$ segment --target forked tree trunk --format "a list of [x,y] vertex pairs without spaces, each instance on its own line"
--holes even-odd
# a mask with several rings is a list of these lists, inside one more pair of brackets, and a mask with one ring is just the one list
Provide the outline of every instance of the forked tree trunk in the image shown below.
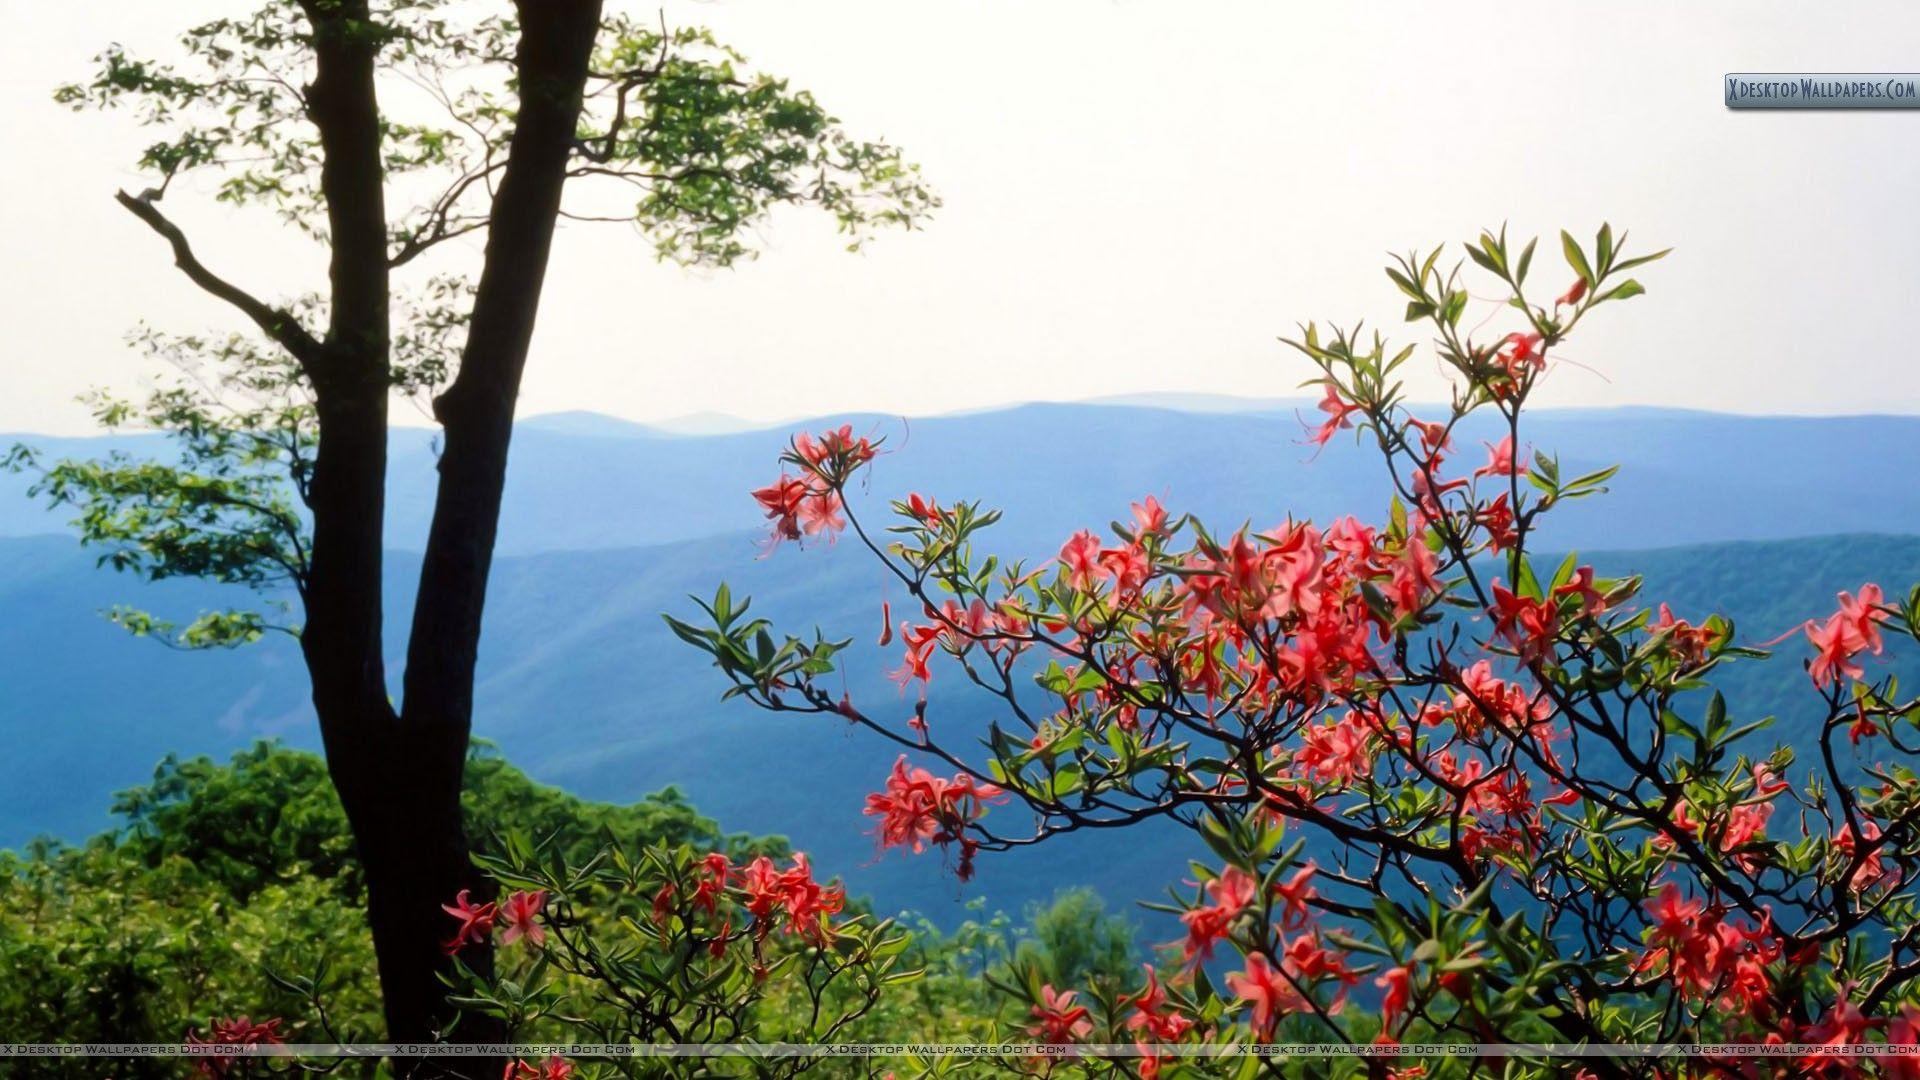
[[[414,610],[401,711],[389,699],[382,638],[382,551],[389,381],[389,276],[379,115],[374,82],[376,51],[365,0],[301,0],[314,29],[316,76],[308,91],[309,112],[320,133],[332,252],[330,321],[326,342],[306,364],[315,388],[320,437],[310,495],[314,524],[303,647],[331,775],[345,809],[367,880],[371,929],[389,1038],[396,1042],[500,1041],[504,1033],[497,1021],[456,1014],[443,979],[452,966],[440,944],[454,928],[440,907],[465,888],[484,900],[490,891],[471,864],[459,797],[471,726],[475,659],[504,483],[513,412],[530,341],[601,9],[600,0],[520,0],[516,62],[521,104],[492,214],[486,255],[460,371],[435,406],[446,433],[436,504]],[[498,1077],[501,1062],[428,1057],[394,1063],[409,1078]],[[491,969],[491,949],[481,944],[463,949],[461,960],[482,973]]]

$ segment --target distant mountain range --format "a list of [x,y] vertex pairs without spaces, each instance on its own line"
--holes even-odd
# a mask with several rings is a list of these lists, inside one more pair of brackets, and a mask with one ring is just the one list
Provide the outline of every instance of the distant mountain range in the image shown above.
[[[861,414],[720,435],[682,435],[589,413],[527,420],[516,433],[500,536],[501,554],[620,548],[725,534],[757,527],[760,513],[746,493],[778,474],[777,456],[794,429],[844,423],[887,440],[889,451],[871,470],[872,498],[879,501],[919,489],[945,499],[978,498],[1009,510],[1000,541],[1023,553],[1051,552],[1073,529],[1112,520],[1148,492],[1214,522],[1273,524],[1285,517],[1382,516],[1387,500],[1383,472],[1372,451],[1343,436],[1315,456],[1293,408],[1200,413],[1122,405],[1038,404],[1004,410],[912,420]],[[1920,417],[1758,418],[1635,409],[1542,411],[1531,422],[1524,441],[1562,456],[1566,471],[1622,465],[1608,497],[1572,504],[1554,516],[1543,542],[1567,547],[1620,549],[1865,531],[1920,532]],[[435,443],[426,429],[398,429],[393,437],[388,544],[399,550],[419,550],[430,518]],[[26,478],[0,475],[0,537],[57,532],[61,521],[19,496]],[[70,439],[0,436],[0,445],[23,438],[50,453],[91,457],[113,447],[160,454],[165,448],[155,436]],[[1482,423],[1462,432],[1457,451],[1471,465],[1485,460],[1478,442],[1498,437]]]
[[[878,859],[858,808],[894,760],[891,748],[829,720],[770,716],[717,700],[724,683],[658,619],[724,580],[791,631],[821,627],[860,643],[846,658],[848,692],[875,713],[910,707],[883,675],[898,659],[871,647],[888,582],[853,544],[761,556],[761,532],[747,490],[772,478],[786,430],[686,436],[578,414],[521,425],[482,651],[477,729],[533,775],[592,798],[626,800],[673,782],[729,828],[783,833],[882,903],[952,919],[955,899],[978,894],[1013,909],[1060,881],[1087,881],[1117,899],[1137,898],[1181,877],[1189,847],[1171,831],[1068,838],[1033,851],[987,859],[977,885],[961,889],[928,857]],[[1834,592],[1874,579],[1894,589],[1920,580],[1920,485],[1913,484],[1920,420],[1910,418],[1750,419],[1705,414],[1634,411],[1544,414],[1532,441],[1560,451],[1571,469],[1624,460],[1614,494],[1571,506],[1543,545],[1593,548],[1602,571],[1646,573],[1649,596],[1670,599],[1681,614],[1729,613],[1748,642],[1768,639],[1831,607]],[[297,649],[284,639],[229,653],[181,655],[125,636],[95,613],[123,601],[186,615],[236,599],[198,582],[148,586],[101,569],[42,511],[24,502],[12,477],[0,496],[0,733],[9,751],[8,798],[0,801],[0,846],[43,832],[76,839],[104,825],[109,792],[143,780],[166,751],[224,754],[263,735],[316,745]],[[1291,411],[1182,412],[1133,406],[1042,405],[910,422],[845,417],[890,439],[872,482],[871,502],[914,490],[987,500],[1010,510],[999,543],[1009,554],[1049,554],[1070,531],[1124,516],[1127,502],[1149,492],[1218,523],[1381,513],[1385,496],[1369,452],[1341,443],[1310,462]],[[433,450],[425,432],[397,432],[388,620],[395,643],[406,625],[417,558],[404,552],[424,530]],[[1787,740],[1814,704],[1795,665],[1734,668],[1728,686],[1739,714],[1778,713]],[[983,730],[985,703],[936,677],[930,721],[949,735]],[[86,456],[141,440],[46,440],[49,451]],[[1920,678],[1909,651],[1892,663]]]

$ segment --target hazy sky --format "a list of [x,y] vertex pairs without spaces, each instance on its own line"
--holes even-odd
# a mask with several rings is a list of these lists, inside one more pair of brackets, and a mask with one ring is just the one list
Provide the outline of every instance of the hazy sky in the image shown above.
[[[764,256],[734,271],[698,274],[654,264],[647,243],[620,226],[570,225],[558,243],[521,410],[588,408],[644,421],[711,409],[764,420],[856,408],[922,414],[1013,401],[1172,390],[1262,396],[1288,395],[1307,372],[1274,338],[1305,319],[1367,319],[1397,328],[1400,302],[1380,271],[1386,251],[1458,239],[1505,219],[1514,233],[1591,232],[1603,218],[1676,255],[1643,273],[1651,295],[1600,313],[1572,350],[1542,396],[1553,404],[1653,403],[1750,412],[1920,412],[1909,327],[1920,260],[1920,113],[1726,112],[1719,84],[1724,71],[1907,71],[1919,66],[1920,4],[1728,2],[1281,4],[1119,0],[673,0],[668,21],[709,25],[763,68],[810,89],[858,135],[883,136],[910,151],[947,203],[926,232],[885,235],[864,254],[847,255],[823,220],[783,212],[764,229]],[[148,365],[121,342],[137,320],[180,331],[239,323],[172,272],[163,244],[110,199],[115,187],[145,185],[129,167],[144,136],[120,118],[65,113],[47,95],[109,41],[160,50],[179,26],[241,5],[207,0],[0,0],[8,161],[0,173],[0,314],[5,328],[0,430],[80,431],[88,420],[71,398],[91,384],[134,385]],[[178,187],[166,201],[212,267],[267,294],[321,283],[321,254],[262,216],[235,216]],[[1566,276],[1544,243],[1535,274]]]

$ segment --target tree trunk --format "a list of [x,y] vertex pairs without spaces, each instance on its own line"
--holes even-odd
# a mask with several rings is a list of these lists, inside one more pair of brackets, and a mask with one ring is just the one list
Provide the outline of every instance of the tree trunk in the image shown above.
[[427,543],[409,643],[405,701],[406,722],[458,730],[464,741],[471,714],[474,664],[505,479],[514,410],[531,339],[580,110],[588,62],[599,21],[600,0],[543,0],[521,4],[522,28],[516,55],[521,101],[505,169],[493,202],[484,264],[458,375],[433,406],[445,432],[437,500]]
[[[388,762],[406,771],[384,802],[390,817],[376,830],[385,840],[367,849],[372,923],[389,1025],[396,1038],[429,1028],[454,1041],[504,1041],[505,1031],[497,1021],[468,1016],[450,1034],[441,1026],[451,1012],[436,976],[448,965],[438,943],[452,929],[439,907],[464,887],[489,896],[471,865],[460,813],[461,780],[470,737],[477,648],[505,480],[514,409],[534,326],[601,9],[600,0],[542,0],[521,5],[521,33],[516,55],[520,106],[501,182],[492,204],[486,252],[465,348],[455,380],[434,404],[445,433],[434,513],[424,554],[408,647],[403,710]],[[415,1061],[410,1076],[493,1076],[500,1062]],[[461,959],[484,974],[491,968],[492,952],[485,946],[462,950]]]
[[520,6],[522,26],[516,55],[521,104],[500,185],[493,201],[485,260],[458,375],[433,406],[445,432],[436,504],[424,555],[411,632],[405,681],[404,724],[456,736],[464,750],[471,720],[473,678],[483,610],[505,480],[514,410],[531,339],[581,104],[589,57],[599,22],[600,0],[530,0]]
[[[406,729],[390,702],[384,661],[382,583],[390,373],[389,282],[383,162],[375,73],[378,47],[365,0],[308,0],[304,8],[313,27],[316,71],[306,99],[323,148],[321,187],[327,203],[330,239],[330,315],[325,344],[305,365],[315,391],[320,436],[310,494],[314,533],[302,641],[330,774],[350,824],[368,885],[368,921],[376,952],[388,1037],[396,1042],[430,1042],[446,1036],[454,1014],[438,976],[448,968],[439,943],[450,929],[439,905],[480,882],[468,859],[458,800],[466,741]],[[497,1073],[497,1062],[396,1062],[405,1076],[478,1076]],[[498,1039],[498,1025],[470,1023],[451,1033],[455,1038]],[[491,956],[483,948],[466,958],[484,972]]]
[[[440,908],[465,888],[488,900],[491,888],[472,866],[459,802],[471,726],[475,659],[504,483],[514,407],[531,338],[601,8],[600,0],[523,0],[516,58],[520,107],[491,217],[486,256],[459,373],[434,407],[446,430],[439,488],[414,609],[402,712],[388,698],[382,638],[382,565],[390,357],[389,276],[380,118],[374,82],[378,48],[366,0],[300,0],[314,31],[315,75],[306,97],[323,149],[322,183],[332,244],[330,321],[325,343],[305,365],[315,391],[320,436],[310,497],[314,520],[303,645],[331,776],[347,814],[368,885],[368,917],[377,957],[388,1037],[402,1043],[504,1041],[499,1021],[456,1014],[442,979],[452,969],[441,943],[454,928]],[[427,1057],[393,1062],[408,1078],[496,1077],[500,1061]],[[463,948],[460,960],[484,975],[492,968],[490,945]]]

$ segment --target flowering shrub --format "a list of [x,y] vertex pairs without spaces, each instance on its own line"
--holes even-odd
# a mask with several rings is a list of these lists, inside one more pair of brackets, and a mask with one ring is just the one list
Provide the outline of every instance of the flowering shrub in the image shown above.
[[[483,868],[504,890],[500,900],[476,903],[466,891],[444,906],[462,1010],[500,1018],[513,1041],[547,1043],[829,1042],[872,1009],[885,985],[918,975],[897,967],[909,939],[890,923],[848,911],[842,886],[820,882],[804,854],[781,860],[763,854],[738,862],[722,851],[699,853],[690,845],[607,846],[581,863],[510,834],[499,855],[478,858]],[[620,1074],[610,1064],[555,1059],[506,1063],[506,1080],[537,1080]],[[790,1058],[748,1062],[692,1061],[708,1074],[739,1066],[752,1075],[789,1075],[813,1063]],[[495,945],[493,973],[485,978],[459,961],[463,949],[488,940]],[[673,1071],[669,1060],[648,1067]]]
[[[1213,1075],[1218,1063],[1153,1051],[1171,1044],[1241,1044],[1286,1037],[1353,1042],[1912,1042],[1919,1018],[1920,932],[1914,928],[1920,790],[1911,767],[1920,706],[1864,664],[1896,633],[1920,636],[1920,589],[1897,606],[1870,584],[1804,626],[1807,696],[1784,703],[1791,741],[1765,742],[1769,718],[1736,718],[1712,684],[1718,668],[1768,659],[1725,619],[1642,601],[1637,578],[1607,578],[1577,558],[1536,565],[1530,540],[1545,513],[1600,492],[1613,470],[1565,476],[1556,457],[1527,447],[1522,414],[1561,346],[1592,311],[1644,291],[1627,273],[1666,253],[1631,256],[1604,225],[1589,247],[1560,235],[1573,283],[1549,303],[1526,293],[1535,246],[1484,233],[1464,250],[1501,303],[1469,331],[1469,267],[1441,268],[1442,249],[1398,259],[1387,272],[1453,386],[1448,404],[1415,414],[1397,376],[1418,348],[1308,324],[1291,344],[1312,366],[1323,417],[1305,439],[1321,445],[1349,429],[1377,449],[1397,493],[1384,517],[1217,531],[1148,497],[1104,533],[1083,529],[1037,565],[984,554],[984,533],[1001,515],[978,502],[907,495],[883,532],[862,519],[844,493],[882,447],[848,428],[794,439],[778,481],[754,493],[773,524],[772,545],[851,532],[910,598],[901,621],[883,601],[880,644],[904,647],[896,679],[918,702],[853,701],[828,680],[846,640],[781,636],[720,588],[700,625],[668,618],[677,635],[711,655],[737,695],[769,710],[833,714],[906,750],[867,807],[882,847],[944,850],[964,878],[980,852],[1167,817],[1189,827],[1212,853],[1178,904],[1180,961],[1127,991],[1014,980],[1031,1020],[1019,1037],[1056,1043],[1139,1043],[1139,1055],[1099,1065],[1143,1076]],[[999,713],[953,739],[932,721],[930,689],[951,677],[997,697]],[[1807,1055],[1794,1067],[1852,1074],[1862,1058]],[[1651,1073],[1645,1060],[1591,1058],[1595,1075]],[[1467,418],[1497,419],[1498,441],[1467,445]],[[1759,1071],[1752,1063],[1695,1061],[1685,1071]],[[1556,1076],[1565,1061],[1510,1065]]]

